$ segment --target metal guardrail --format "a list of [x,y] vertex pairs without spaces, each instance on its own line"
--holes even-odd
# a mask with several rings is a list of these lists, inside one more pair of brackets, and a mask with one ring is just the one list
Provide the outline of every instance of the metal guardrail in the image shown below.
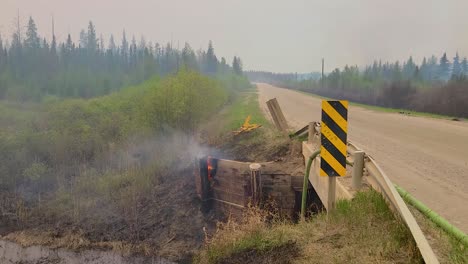
[[[381,193],[391,209],[397,217],[403,221],[409,229],[423,258],[426,263],[439,263],[439,262],[433,250],[429,244],[420,227],[404,201],[396,189],[393,184],[374,159],[353,143],[348,141],[347,153],[353,159],[352,182],[352,186],[354,190],[359,190],[362,185],[362,180],[364,176],[366,181],[372,188]],[[320,139],[321,127],[319,122],[311,122],[309,125],[309,135],[307,144],[303,144],[304,148],[308,144],[320,146]],[[316,181],[317,185],[322,182]],[[311,152],[310,149],[305,152]],[[326,186],[324,184],[319,187]]]
[[[368,155],[364,155],[364,152],[360,149],[352,142],[348,142],[348,153],[352,156],[357,154],[365,156],[362,169],[365,169],[366,177],[367,182],[377,191],[380,192],[388,203],[393,212],[401,219],[402,219],[409,229],[414,239],[425,262],[426,263],[440,263],[422,231],[411,212],[391,181],[372,157]],[[353,172],[353,183],[359,179],[354,179],[355,176]],[[355,166],[353,169],[357,169]]]
[[395,185],[395,188],[405,201],[413,206],[425,216],[441,228],[448,234],[456,239],[465,246],[468,247],[468,235],[450,223],[441,216],[434,212],[421,202],[409,194],[409,193],[399,186]]

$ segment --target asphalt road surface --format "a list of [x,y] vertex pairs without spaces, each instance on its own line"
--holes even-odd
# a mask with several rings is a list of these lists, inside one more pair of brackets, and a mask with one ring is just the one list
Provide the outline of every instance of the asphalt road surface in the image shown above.
[[[425,117],[418,117],[404,114],[383,112],[350,105],[348,115],[348,139],[354,142],[368,154],[373,156],[393,182],[401,186],[433,210],[466,233],[468,232],[468,121],[455,121]],[[266,114],[271,119],[266,106],[266,101],[276,96],[290,127],[297,129],[301,128],[311,121],[321,121],[321,99],[302,93],[265,84],[257,84],[259,95],[259,103]]]

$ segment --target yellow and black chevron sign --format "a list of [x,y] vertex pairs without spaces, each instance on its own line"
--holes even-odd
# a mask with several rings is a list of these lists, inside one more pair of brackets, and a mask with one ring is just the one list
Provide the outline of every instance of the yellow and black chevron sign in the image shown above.
[[348,102],[343,100],[339,101],[330,101],[322,100],[322,107],[321,140],[321,150],[320,154],[321,158],[321,163],[320,176],[346,176],[347,132],[347,124]]

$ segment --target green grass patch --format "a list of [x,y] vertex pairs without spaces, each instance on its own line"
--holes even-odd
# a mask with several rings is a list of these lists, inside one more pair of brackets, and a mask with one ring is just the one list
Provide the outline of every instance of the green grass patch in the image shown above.
[[264,126],[269,126],[270,124],[263,114],[259,106],[258,97],[254,90],[249,90],[246,92],[244,92],[237,96],[233,103],[228,107],[227,112],[226,119],[228,120],[227,129],[236,129],[241,127],[247,117],[251,115],[250,124],[258,124]]
[[254,251],[257,255],[261,255],[276,248],[279,248],[289,243],[287,236],[282,231],[274,232],[266,226],[266,221],[267,214],[259,210],[252,208],[247,214],[241,223],[230,221],[220,225],[220,229],[208,243],[208,246],[198,255],[194,259],[194,263],[218,263],[223,260],[247,251]]
[[207,251],[208,261],[211,263],[215,263],[219,260],[237,254],[247,251],[255,251],[258,255],[263,253],[282,246],[283,245],[287,244],[287,240],[281,234],[273,232],[265,232],[265,230],[258,230],[253,232],[247,236],[233,242],[223,247],[213,248]]
[[261,212],[249,213],[241,224],[236,224],[232,222],[222,225],[216,234],[208,242],[206,247],[196,258],[197,263],[220,263],[220,260],[237,257],[239,252],[256,251],[247,262],[256,263],[257,258],[262,258],[262,254],[267,254],[270,248],[278,248],[287,243],[294,243],[298,249],[298,254],[289,259],[290,263],[420,263],[422,259],[410,232],[404,224],[395,218],[381,195],[373,190],[359,192],[352,201],[339,201],[335,210],[329,214],[325,213],[318,214],[307,221],[296,224],[286,221],[275,221],[267,223]]
[[429,240],[430,245],[434,250],[441,263],[458,263],[456,264],[468,263],[468,247],[464,246],[458,239],[453,237],[447,233],[434,223],[425,216],[414,207],[412,205],[408,205],[409,209],[415,217],[423,232],[427,237],[433,238]]
[[459,240],[453,237],[449,236],[445,234],[446,235],[450,245],[448,251],[448,258],[450,261],[450,263],[460,263],[458,264],[468,263],[468,248],[462,244],[461,244]]
[[[236,93],[231,103],[218,113],[213,116],[209,121],[202,125],[201,129],[201,141],[211,146],[222,149],[224,156],[222,157],[242,161],[271,161],[285,154],[289,149],[290,140],[281,133],[275,129],[265,117],[259,105],[256,90],[250,88],[243,92]],[[254,130],[237,134],[234,132],[239,131],[248,116],[251,116],[249,124],[257,124],[262,126]]]

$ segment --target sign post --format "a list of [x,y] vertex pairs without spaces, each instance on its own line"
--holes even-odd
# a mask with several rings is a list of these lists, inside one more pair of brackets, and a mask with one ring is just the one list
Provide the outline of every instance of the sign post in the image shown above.
[[328,208],[334,208],[335,204],[336,188],[336,177],[346,175],[347,137],[347,127],[348,105],[348,101],[332,101],[322,100],[321,149],[320,176],[324,176],[329,177],[328,185]]

